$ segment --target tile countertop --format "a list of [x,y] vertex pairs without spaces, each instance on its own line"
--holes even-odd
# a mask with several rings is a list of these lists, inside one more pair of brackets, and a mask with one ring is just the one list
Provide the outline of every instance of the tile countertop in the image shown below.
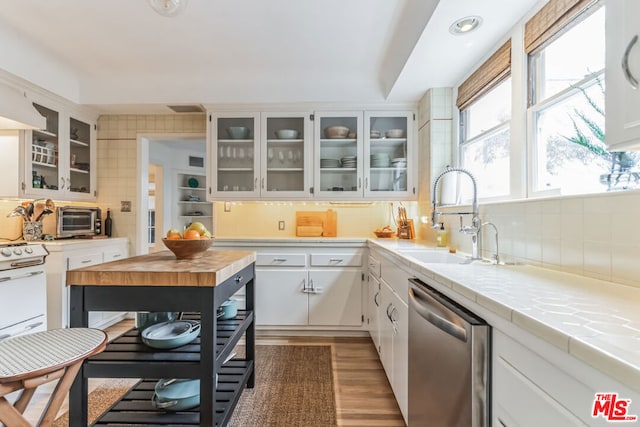
[[465,265],[425,263],[410,260],[397,251],[405,249],[428,248],[418,243],[394,240],[370,239],[368,245],[386,250],[401,258],[404,264],[437,281],[519,327],[539,337],[635,390],[640,392],[640,288],[527,265],[499,266],[479,262]]

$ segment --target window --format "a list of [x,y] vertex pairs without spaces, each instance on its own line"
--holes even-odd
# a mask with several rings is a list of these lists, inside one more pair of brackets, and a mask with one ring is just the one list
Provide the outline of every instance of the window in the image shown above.
[[607,191],[615,188],[620,181],[629,186],[629,181],[618,178],[634,169],[637,157],[636,153],[608,153],[604,141],[604,94],[605,42],[604,7],[599,7],[594,10],[586,10],[583,17],[576,18],[567,30],[552,37],[529,54],[531,93],[529,113],[531,146],[530,150],[531,190],[534,195],[548,192],[555,194],[580,194]]
[[510,174],[510,130],[511,108],[511,79],[508,78],[483,95],[461,112],[460,164],[474,175],[478,182],[478,196],[482,198],[498,197],[508,195],[510,190],[509,182]]

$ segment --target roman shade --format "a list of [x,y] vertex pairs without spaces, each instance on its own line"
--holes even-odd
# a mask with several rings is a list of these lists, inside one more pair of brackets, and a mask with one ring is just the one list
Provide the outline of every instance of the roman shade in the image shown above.
[[549,2],[544,6],[526,23],[524,39],[525,47],[525,51],[528,55],[544,45],[561,31],[570,28],[571,22],[586,9],[597,2],[599,0],[549,0]]
[[511,40],[509,39],[468,78],[458,87],[458,93],[456,103],[458,109],[463,110],[481,96],[493,88],[510,75],[511,57]]

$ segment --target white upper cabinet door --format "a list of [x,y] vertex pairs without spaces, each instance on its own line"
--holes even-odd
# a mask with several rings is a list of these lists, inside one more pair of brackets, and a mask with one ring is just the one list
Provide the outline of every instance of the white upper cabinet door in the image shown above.
[[606,2],[606,135],[605,139],[610,151],[622,151],[632,149],[640,149],[640,19],[640,0],[614,0]]
[[334,200],[339,199],[361,199],[363,195],[363,166],[362,111],[358,112],[318,112],[314,114],[315,129],[314,134],[315,149],[314,154],[314,191],[317,198]]
[[250,199],[257,199],[260,195],[260,143],[260,113],[221,113],[211,114],[211,120],[209,124],[208,143],[209,154],[207,160],[209,164],[210,194],[211,200]]
[[365,112],[364,143],[364,197],[371,199],[398,199],[402,200],[415,199],[417,195],[414,178],[416,153],[414,153],[415,144],[413,140],[415,120],[415,114],[410,111],[400,111],[398,112]]
[[301,113],[262,113],[261,160],[261,169],[260,190],[262,198],[277,199],[303,199],[311,197],[311,175],[310,171],[312,150],[312,130],[310,117],[312,113]]

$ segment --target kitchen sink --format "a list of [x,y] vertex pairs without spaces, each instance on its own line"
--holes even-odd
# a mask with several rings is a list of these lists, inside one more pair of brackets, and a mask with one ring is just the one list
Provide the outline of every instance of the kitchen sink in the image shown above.
[[470,259],[444,251],[428,250],[400,250],[400,254],[424,263],[436,263],[459,264],[464,264],[469,263]]

